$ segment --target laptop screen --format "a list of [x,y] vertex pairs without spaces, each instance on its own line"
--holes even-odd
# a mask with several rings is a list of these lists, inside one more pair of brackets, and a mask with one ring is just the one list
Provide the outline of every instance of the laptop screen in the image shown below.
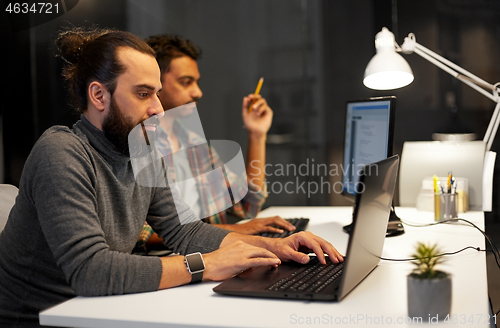
[[338,296],[339,300],[346,296],[357,285],[378,265],[384,243],[388,220],[390,212],[395,185],[399,164],[399,157],[396,155],[384,160],[363,167],[360,179],[359,187],[353,216],[354,230],[349,239],[346,255],[347,259],[344,265],[344,270]]

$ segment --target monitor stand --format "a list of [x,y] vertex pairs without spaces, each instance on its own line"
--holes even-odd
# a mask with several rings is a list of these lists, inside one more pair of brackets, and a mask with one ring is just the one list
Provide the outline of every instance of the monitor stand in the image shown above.
[[[395,212],[394,208],[392,205],[391,208],[389,220],[386,234],[386,238],[387,237],[397,236],[405,233],[404,228],[402,222]],[[352,224],[353,226],[352,222],[351,224],[344,226],[343,229],[346,233],[350,234],[352,230]]]

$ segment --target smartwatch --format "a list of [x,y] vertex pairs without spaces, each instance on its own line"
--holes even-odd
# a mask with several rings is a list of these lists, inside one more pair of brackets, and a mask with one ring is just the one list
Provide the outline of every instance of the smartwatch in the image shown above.
[[191,284],[192,283],[201,282],[203,277],[203,273],[205,269],[205,266],[202,255],[200,252],[196,252],[198,253],[194,253],[186,255],[184,261],[186,265],[188,271],[192,276]]

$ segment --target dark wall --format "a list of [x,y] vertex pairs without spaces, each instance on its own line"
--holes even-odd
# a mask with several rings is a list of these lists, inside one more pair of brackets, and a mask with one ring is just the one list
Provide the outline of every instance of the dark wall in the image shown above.
[[[4,179],[5,183],[18,185],[24,163],[34,143],[47,128],[54,125],[62,125],[71,126],[80,116],[69,107],[67,95],[61,75],[62,69],[62,60],[56,57],[54,42],[58,32],[71,26],[91,26],[96,25],[121,29],[126,29],[125,12],[125,2],[117,0],[110,0],[104,1],[90,0],[80,2],[66,14],[32,28],[27,28],[3,25],[0,32],[7,51],[2,51],[2,76],[7,78],[2,78],[2,90],[7,90],[10,100],[2,103],[1,108],[3,119],[3,131],[5,167]],[[12,22],[22,18],[11,18]]]

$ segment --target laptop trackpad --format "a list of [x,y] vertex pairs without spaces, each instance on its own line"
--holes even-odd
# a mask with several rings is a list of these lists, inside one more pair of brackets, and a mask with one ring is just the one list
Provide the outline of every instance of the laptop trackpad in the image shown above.
[[215,288],[220,291],[225,290],[253,290],[266,288],[280,279],[289,275],[304,265],[293,262],[288,262],[280,265],[276,268],[269,266],[254,268],[249,269],[232,278],[225,281],[220,285]]

